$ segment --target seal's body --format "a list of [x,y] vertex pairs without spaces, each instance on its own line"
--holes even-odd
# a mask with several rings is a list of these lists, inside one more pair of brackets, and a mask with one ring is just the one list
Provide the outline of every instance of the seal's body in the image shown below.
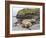
[[35,22],[35,19],[24,19],[22,22],[23,25],[22,26],[26,28],[28,28],[32,26],[32,23],[30,22]]

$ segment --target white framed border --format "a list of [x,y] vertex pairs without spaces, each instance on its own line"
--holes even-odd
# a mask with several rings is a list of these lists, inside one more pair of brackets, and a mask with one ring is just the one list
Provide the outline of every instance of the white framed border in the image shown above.
[[[30,5],[22,5],[14,4],[10,4],[10,34],[17,34],[28,33],[37,33],[42,32],[42,18],[43,14],[42,10],[42,6]],[[40,30],[35,30],[23,31],[12,31],[12,8],[15,7],[22,7],[26,8],[24,7],[29,8],[40,8]]]

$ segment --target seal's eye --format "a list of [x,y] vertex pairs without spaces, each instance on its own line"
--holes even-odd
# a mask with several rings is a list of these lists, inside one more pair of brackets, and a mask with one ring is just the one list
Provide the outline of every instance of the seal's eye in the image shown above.
[[26,28],[29,28],[29,24],[28,23]]

